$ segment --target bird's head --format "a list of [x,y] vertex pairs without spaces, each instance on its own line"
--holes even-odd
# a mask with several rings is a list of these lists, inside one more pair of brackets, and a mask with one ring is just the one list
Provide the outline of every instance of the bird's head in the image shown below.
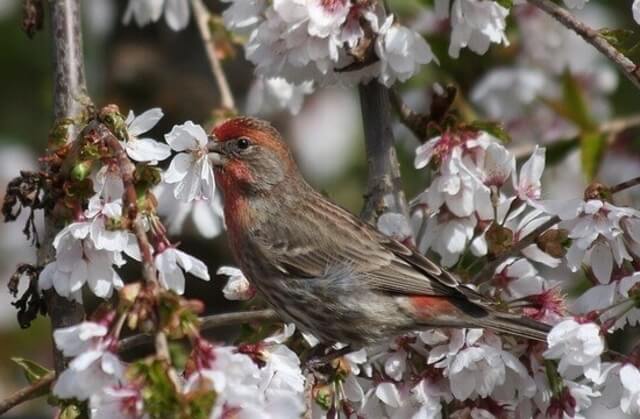
[[282,139],[278,131],[265,121],[248,117],[238,117],[226,121],[220,124],[213,129],[209,146],[209,157],[214,167],[216,182],[221,188],[224,195],[239,194],[244,194],[248,195],[269,193],[274,187],[290,177],[297,177],[297,168],[289,149]]

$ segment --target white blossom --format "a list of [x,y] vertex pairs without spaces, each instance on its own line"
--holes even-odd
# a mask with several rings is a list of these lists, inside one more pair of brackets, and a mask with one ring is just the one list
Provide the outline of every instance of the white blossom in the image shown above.
[[226,27],[237,32],[245,32],[253,29],[262,21],[263,17],[262,15],[267,6],[267,0],[222,0],[231,4],[222,14],[224,21]]
[[546,281],[540,276],[534,266],[526,258],[509,258],[496,269],[496,273],[494,280],[497,286],[505,289],[508,299],[516,299],[543,292]]
[[581,324],[572,319],[567,319],[555,325],[547,337],[548,345],[548,349],[544,352],[544,356],[548,359],[559,359],[558,370],[561,374],[565,374],[570,378],[574,378],[582,373],[587,377],[597,377],[600,373],[600,356],[604,350],[604,340],[600,333],[599,327],[593,323],[587,323]]
[[640,24],[640,0],[634,0],[633,4],[632,5],[632,11],[633,17],[636,22],[636,23]]
[[547,82],[545,74],[539,70],[522,67],[511,68],[507,67],[493,68],[475,85],[471,93],[471,100],[480,106],[488,118],[510,121],[521,116],[542,92]]
[[160,282],[163,286],[172,290],[179,294],[183,294],[185,289],[185,277],[183,271],[191,274],[208,282],[210,278],[206,265],[200,260],[179,250],[172,247],[169,247],[157,253],[154,258],[155,265],[158,270],[158,275]]
[[160,214],[167,229],[170,234],[184,234],[187,232],[185,228],[189,220],[198,233],[204,237],[210,239],[216,237],[225,229],[224,220],[224,214],[220,192],[215,192],[213,198],[209,200],[199,199],[188,202],[184,202],[175,198],[173,191],[169,184],[161,183],[153,190],[158,200],[158,214]]
[[436,367],[444,369],[444,375],[449,378],[451,385],[451,391],[454,397],[459,400],[464,400],[475,395],[482,397],[488,397],[497,389],[501,389],[502,393],[519,391],[523,397],[531,397],[535,392],[535,386],[525,367],[511,354],[503,350],[500,340],[494,335],[483,335],[483,331],[479,329],[470,329],[466,331],[462,331],[464,338],[457,337],[454,346],[437,347],[430,353],[428,362],[433,363]]
[[[452,31],[449,52],[450,57],[458,58],[460,49],[467,47],[476,53],[482,55],[486,53],[491,43],[509,44],[505,35],[506,21],[509,11],[496,2],[487,0],[454,0],[450,10]],[[436,0],[436,10],[443,14],[439,17],[445,18],[449,16],[449,0]]]
[[634,414],[640,414],[640,372],[636,366],[630,364],[626,364],[619,370],[619,375],[623,388],[622,396],[620,402],[620,406],[623,412],[633,415]]
[[[265,341],[259,350],[249,355],[240,352],[235,347],[215,347],[205,342],[200,342],[196,362],[200,367],[188,377],[185,391],[205,385],[215,390],[218,395],[210,418],[223,418],[230,411],[242,418],[276,419],[299,418],[304,409],[302,397],[304,382],[297,356],[283,344]],[[264,363],[261,368],[252,360],[251,356],[257,356]]]
[[103,249],[97,249],[91,240],[87,239],[90,231],[88,223],[74,223],[61,230],[55,238],[53,244],[56,249],[56,260],[46,265],[39,277],[39,289],[45,289],[54,288],[59,295],[81,301],[81,288],[86,283],[95,295],[102,298],[110,297],[114,288],[120,288],[124,285],[117,272],[113,268],[113,264],[120,266],[125,263],[119,253]]
[[566,256],[568,265],[574,272],[581,267],[583,261],[587,262],[592,268],[594,274],[600,283],[605,284],[609,283],[614,264],[619,266],[626,260],[632,259],[625,244],[621,221],[625,218],[640,218],[640,212],[632,208],[618,207],[602,200],[592,199],[585,201],[578,199],[571,199],[560,201],[544,201],[540,203],[541,208],[548,212],[559,216],[562,221],[560,227],[567,229],[572,242]]
[[246,300],[250,299],[255,295],[256,291],[255,289],[240,270],[234,267],[226,266],[221,266],[216,273],[218,275],[224,275],[228,277],[227,282],[223,289],[224,296],[229,300]]
[[151,138],[140,137],[153,128],[163,116],[161,108],[152,108],[137,116],[131,110],[128,115],[126,121],[129,137],[125,144],[125,148],[127,153],[133,160],[141,162],[149,162],[153,163],[164,160],[169,157],[171,153],[170,148],[167,144],[161,143]]
[[412,239],[413,234],[410,226],[405,216],[399,213],[387,212],[378,217],[377,227],[380,232],[401,242]]
[[313,92],[313,82],[307,81],[298,84],[290,83],[282,77],[267,78],[261,77],[257,77],[249,90],[247,110],[248,114],[269,114],[274,111],[287,110],[294,115],[298,114],[302,107],[305,96]]
[[519,198],[524,201],[540,199],[541,193],[541,179],[545,164],[545,148],[540,148],[536,145],[535,149],[528,160],[521,167],[518,177],[514,176],[513,178],[514,188],[516,191]]
[[144,419],[148,417],[144,412],[143,400],[139,390],[131,386],[118,385],[107,387],[91,396],[89,405],[90,417],[93,419],[111,419],[115,418],[130,419]]
[[129,24],[132,18],[133,18],[138,26],[144,26],[150,23],[158,21],[163,14],[167,24],[172,30],[177,31],[184,29],[188,24],[190,16],[189,0],[129,0],[123,19],[123,24]]
[[390,15],[386,20],[380,29],[376,42],[375,47],[378,58],[381,60],[381,72],[379,78],[384,85],[390,86],[397,81],[404,82],[418,72],[421,65],[427,64],[433,61],[437,61],[425,39],[419,34],[406,27],[393,24],[393,15]]
[[100,324],[89,322],[84,322],[80,324],[54,331],[54,340],[58,348],[68,357],[74,357],[67,369],[60,374],[55,383],[52,391],[55,396],[63,399],[74,398],[81,400],[86,400],[107,386],[118,384],[124,375],[124,365],[113,351],[112,341],[107,334],[107,328]]
[[179,153],[172,160],[168,169],[165,173],[164,179],[165,183],[176,184],[173,195],[184,202],[189,202],[195,199],[204,199],[208,200],[212,198],[214,191],[213,169],[207,155],[207,135],[202,127],[188,121],[181,125],[174,126],[170,133],[165,135],[165,139],[171,148]]
[[[428,44],[420,34],[395,22],[391,14],[384,21],[381,6],[374,4],[357,4],[344,0],[327,1],[315,0],[278,0],[265,7],[264,3],[252,1],[242,5],[236,0],[225,13],[225,20],[230,28],[243,32],[250,31],[249,39],[245,48],[247,58],[256,65],[256,72],[261,76],[268,78],[280,77],[291,83],[298,85],[304,82],[313,81],[323,85],[339,83],[354,84],[376,78],[388,86],[398,81],[404,81],[417,73],[421,67],[435,59]],[[362,68],[338,71],[353,64],[359,65],[350,54],[350,49],[361,43],[373,41],[376,57]],[[375,39],[364,39],[365,35]],[[365,30],[363,25],[371,29]]]

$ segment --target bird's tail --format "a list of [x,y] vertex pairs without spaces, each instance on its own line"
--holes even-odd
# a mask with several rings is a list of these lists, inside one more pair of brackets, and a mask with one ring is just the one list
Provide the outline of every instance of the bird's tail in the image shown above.
[[546,342],[547,335],[551,329],[551,326],[523,316],[509,313],[499,312],[491,312],[487,317],[476,320],[481,327],[496,331],[526,338],[538,341]]

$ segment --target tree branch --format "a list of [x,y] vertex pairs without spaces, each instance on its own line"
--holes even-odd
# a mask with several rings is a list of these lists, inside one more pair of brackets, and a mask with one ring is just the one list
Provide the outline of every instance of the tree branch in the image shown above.
[[54,372],[50,372],[41,378],[28,386],[17,391],[5,399],[0,401],[0,416],[14,407],[22,403],[38,396],[38,392],[44,388],[50,386],[55,379],[56,376]]
[[375,220],[383,212],[390,211],[402,214],[408,219],[408,212],[407,205],[401,182],[400,170],[394,146],[394,138],[391,125],[389,90],[375,80],[359,87],[359,91],[363,122],[368,171],[367,191],[365,195],[365,202],[361,217],[368,222]]
[[[89,101],[85,82],[80,10],[80,0],[57,0],[49,2],[49,10],[51,27],[54,71],[53,113],[56,121],[64,119],[75,119],[83,113],[84,109]],[[54,290],[45,291],[47,309],[53,329],[65,327],[81,322],[84,318],[84,310],[82,305],[58,295]],[[49,214],[45,214],[45,222],[43,240],[37,254],[37,262],[39,266],[43,266],[53,258],[55,253],[52,243],[54,238],[58,231]],[[64,369],[65,360],[54,344],[53,346],[55,371],[59,372]],[[75,124],[68,124],[67,139],[74,139],[80,131]]]
[[[143,221],[138,212],[137,201],[137,196],[133,179],[133,175],[135,167],[127,155],[122,145],[111,131],[103,125],[99,124],[100,127],[106,131],[103,138],[108,147],[115,153],[123,183],[125,191],[123,198],[126,211],[126,215],[129,220],[138,244],[142,257],[143,273],[143,277],[146,283],[150,285],[152,284],[159,285],[159,282],[153,258],[153,250],[143,224]],[[181,386],[179,378],[176,371],[171,365],[171,357],[169,351],[167,336],[163,331],[158,330],[155,335],[155,346],[157,356],[166,363],[168,370],[168,375],[176,390],[179,392]]]
[[215,42],[212,36],[209,24],[210,24],[211,16],[210,12],[201,0],[191,0],[192,8],[201,38],[207,55],[211,70],[217,84],[221,99],[221,106],[229,110],[235,110],[235,104],[233,96],[219,58],[216,51]]
[[565,9],[549,0],[526,0],[550,15],[567,28],[572,30],[593,46],[616,65],[623,73],[636,87],[640,88],[640,72],[637,65],[630,59],[620,52],[595,30],[578,20],[570,13]]
[[[614,142],[617,137],[617,135],[629,129],[640,126],[640,115],[637,114],[618,118],[602,123],[598,128],[601,133],[608,135],[610,145]],[[520,144],[509,148],[509,150],[515,157],[519,161],[529,157],[535,148],[536,144],[526,143],[528,144]],[[560,142],[578,144],[578,137],[564,140],[560,140],[549,145],[551,147],[562,144]]]
[[[548,229],[552,227],[561,221],[558,216],[554,216],[547,221],[539,226],[517,242],[507,251],[488,263],[472,278],[471,282],[477,285],[488,281],[492,279],[498,266],[510,257],[515,256],[528,246],[534,243],[538,237]],[[640,185],[640,177],[637,177],[615,185],[609,188],[609,191],[614,194],[633,187]]]
[[[275,321],[279,320],[278,315],[271,309],[260,310],[239,312],[217,314],[205,316],[200,319],[201,323],[200,330],[204,331],[230,325],[242,324],[255,321]],[[138,334],[122,339],[119,344],[118,348],[120,353],[127,352],[138,347],[153,343],[153,337],[149,334]]]
[[514,256],[521,252],[522,250],[535,242],[538,237],[548,229],[552,227],[562,220],[557,216],[554,216],[547,221],[539,226],[513,245],[510,249],[493,260],[484,265],[482,269],[473,277],[471,283],[478,284],[491,280],[498,266],[510,257]]

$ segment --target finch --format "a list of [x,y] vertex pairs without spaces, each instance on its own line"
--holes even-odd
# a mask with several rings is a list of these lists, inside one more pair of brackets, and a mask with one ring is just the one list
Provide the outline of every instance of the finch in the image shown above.
[[325,343],[341,342],[356,347],[387,341],[406,332],[430,328],[448,327],[461,328],[485,328],[536,340],[545,340],[549,326],[517,314],[497,310],[492,302],[414,249],[384,235],[349,212],[326,199],[303,179],[289,149],[278,132],[267,122],[247,117],[238,117],[224,122],[213,129],[208,148],[216,182],[224,197],[224,212],[231,251],[238,265],[257,290],[284,320],[293,322],[302,330],[312,334]]

